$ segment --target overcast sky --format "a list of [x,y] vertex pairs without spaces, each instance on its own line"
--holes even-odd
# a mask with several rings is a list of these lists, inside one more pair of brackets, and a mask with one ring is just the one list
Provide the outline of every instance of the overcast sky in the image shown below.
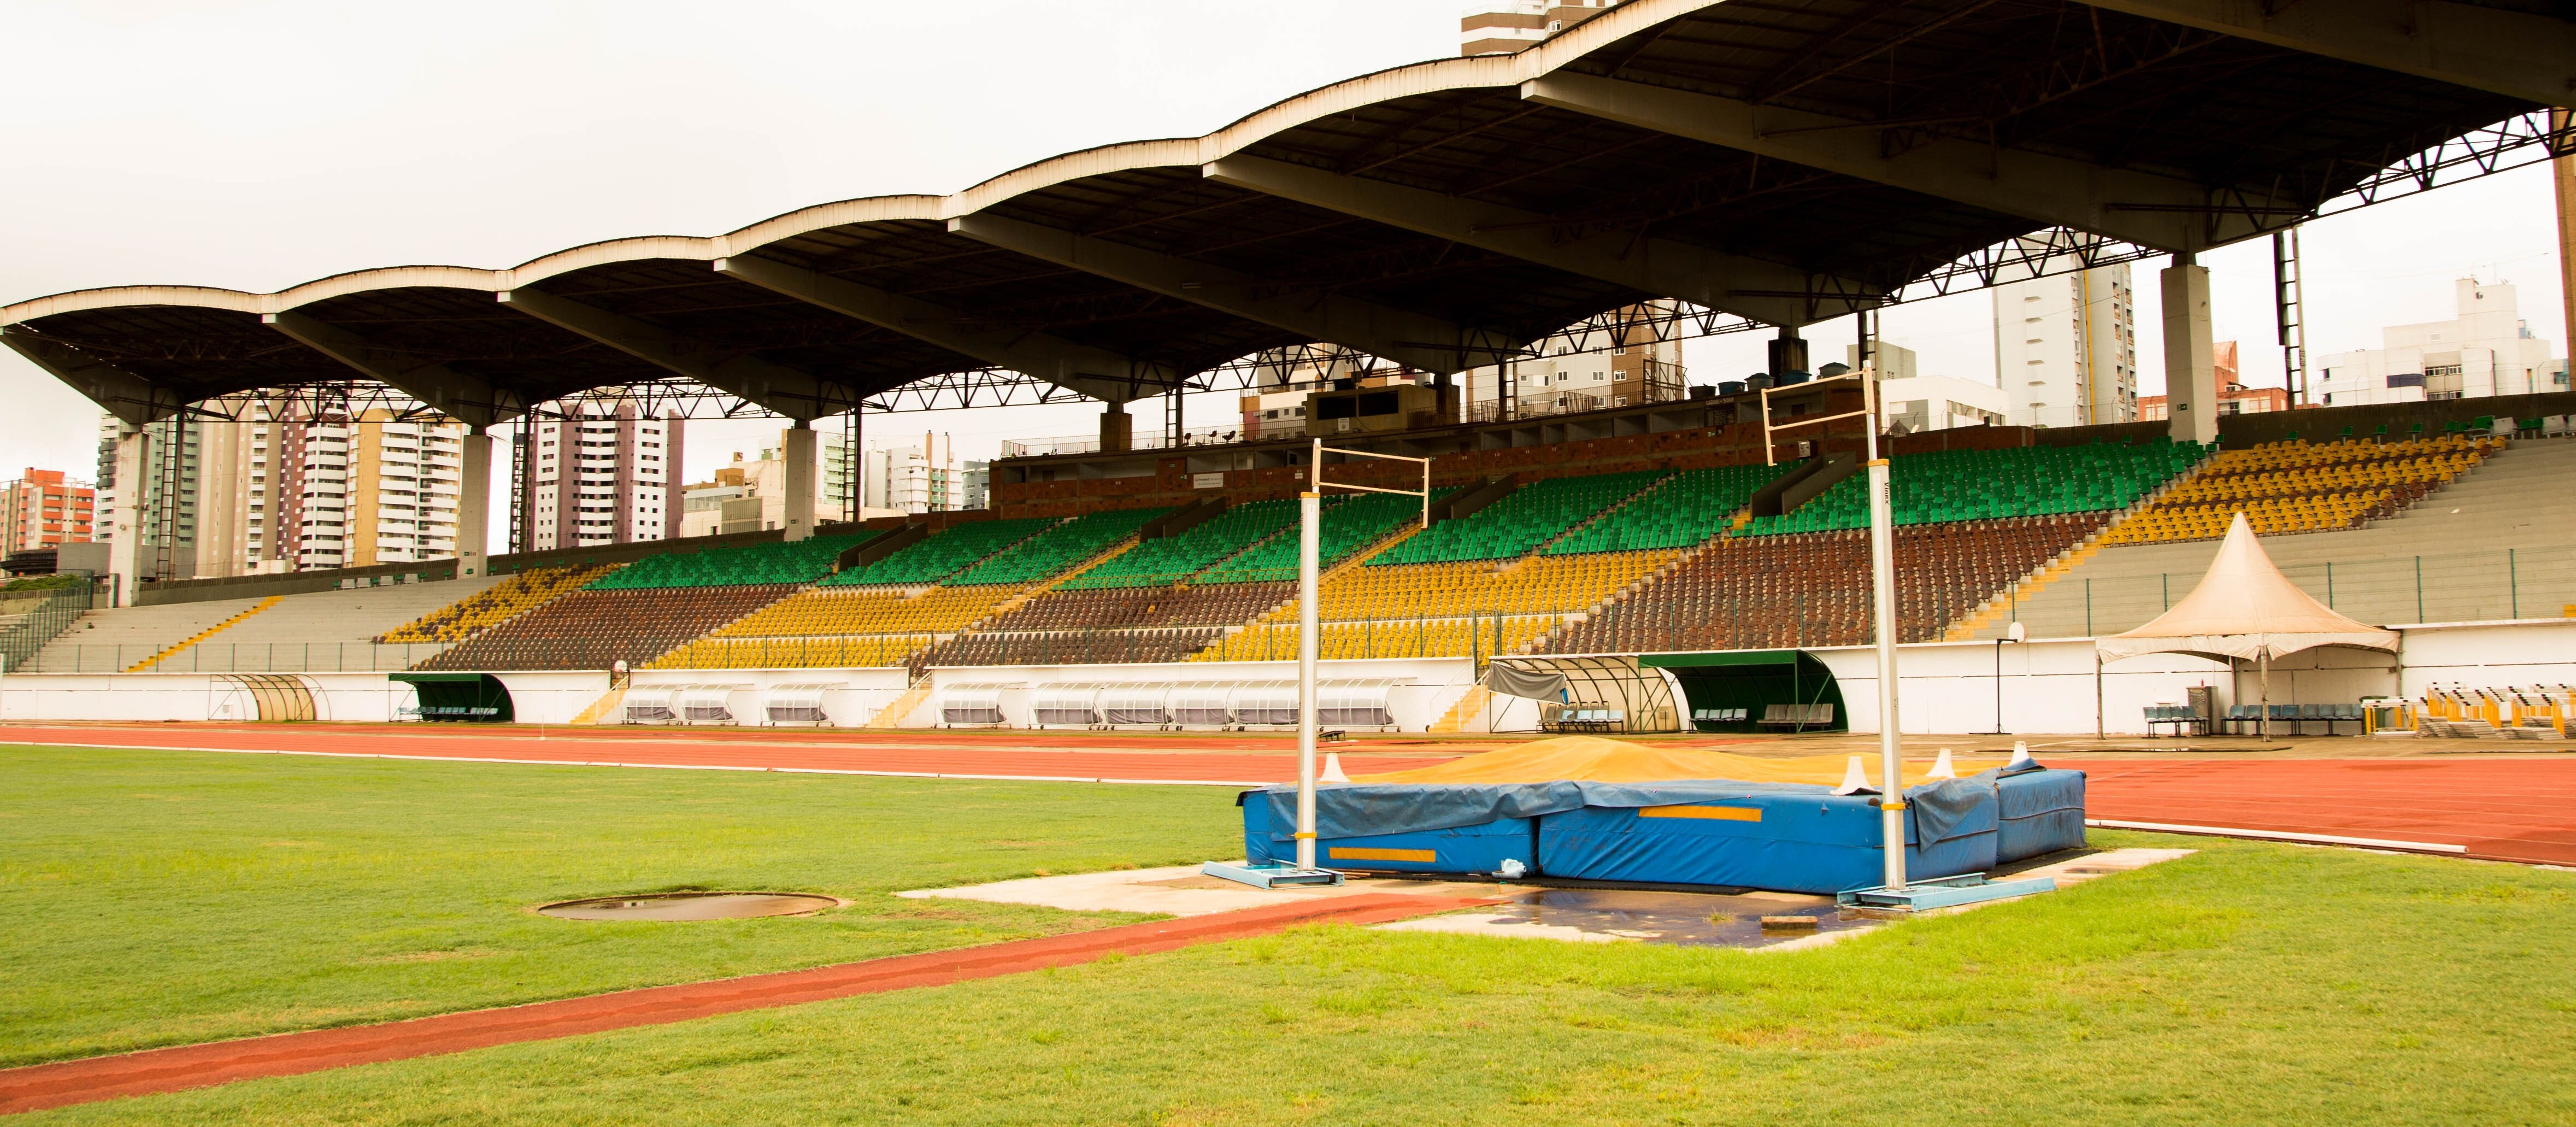
[[[101,285],[183,282],[265,292],[348,270],[418,262],[501,268],[587,241],[646,234],[711,235],[820,201],[902,192],[950,192],[1036,159],[1109,142],[1204,133],[1271,102],[1345,77],[1456,52],[1456,0],[1125,0],[945,0],[939,3],[444,3],[435,5],[5,0],[11,52],[0,78],[12,135],[0,152],[0,302]],[[2516,282],[2526,318],[2565,353],[2547,176],[2536,168],[2313,224],[2306,230],[2312,354],[2377,345],[2380,325],[2449,318],[2453,277]],[[0,477],[29,465],[93,474],[96,408],[5,350],[0,354]],[[1886,335],[1923,353],[1923,371],[1992,381],[1991,302],[1971,293],[1890,312]],[[2248,382],[2279,384],[2266,242],[2203,256],[2213,269],[2218,338],[2245,341]],[[884,427],[954,432],[961,457],[988,457],[1002,438],[1087,434],[1096,408],[1068,407],[907,415]],[[779,423],[695,423],[685,468],[694,481],[735,450],[754,451]],[[1697,341],[1685,353],[1695,381],[1734,378],[1762,367],[1758,334]],[[2162,392],[2153,263],[2137,266],[2143,394]],[[1819,358],[1839,358],[1849,322],[1812,329]],[[1231,395],[1196,396],[1192,422],[1227,420]]]

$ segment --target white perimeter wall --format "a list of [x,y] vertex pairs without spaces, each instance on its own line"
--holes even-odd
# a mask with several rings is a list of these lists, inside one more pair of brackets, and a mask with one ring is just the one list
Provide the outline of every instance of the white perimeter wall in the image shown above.
[[[2145,706],[2182,703],[2190,686],[2212,685],[2220,708],[2260,699],[2256,670],[2177,655],[2150,655],[2096,667],[2091,639],[2054,639],[2024,643],[1929,643],[1899,647],[1901,729],[1907,734],[2089,733],[2143,734]],[[2350,650],[2316,650],[2273,664],[2270,697],[2275,704],[2349,703],[2375,695],[2420,697],[2428,687],[2504,688],[2576,683],[2576,618],[2400,626],[2400,657]],[[218,674],[0,674],[0,720],[194,721],[256,718],[248,698]],[[1005,683],[1001,708],[1012,727],[1028,727],[1033,692],[1050,684],[1252,683],[1295,680],[1294,661],[938,668],[929,672],[933,688],[901,722],[907,727],[937,727],[941,684]],[[837,684],[822,699],[835,726],[862,727],[907,690],[902,668],[638,671],[634,686],[733,685],[728,703],[745,724],[759,724],[766,689],[781,685]],[[1320,680],[1389,680],[1388,709],[1402,731],[1425,731],[1470,688],[1474,671],[1468,658],[1322,661]],[[366,722],[402,719],[415,693],[379,673],[300,674],[313,689],[320,720]],[[609,688],[605,672],[503,672],[521,723],[566,724]],[[1875,653],[1865,646],[1810,650],[1835,673],[1855,732],[1878,731]],[[1474,729],[1513,732],[1536,728],[1536,703],[1500,697],[1468,721]]]

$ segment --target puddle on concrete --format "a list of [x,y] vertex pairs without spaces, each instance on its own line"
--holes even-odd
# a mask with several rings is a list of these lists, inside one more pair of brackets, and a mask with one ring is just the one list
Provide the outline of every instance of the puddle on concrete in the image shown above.
[[[1515,903],[1469,914],[1464,918],[1483,922],[1475,931],[1503,936],[1518,926],[1564,938],[1563,928],[1586,936],[1680,945],[1750,948],[1768,946],[1830,932],[1857,930],[1877,925],[1875,920],[1843,918],[1831,897],[1770,893],[1731,895],[1657,891],[1547,888],[1523,892]],[[1813,928],[1764,929],[1762,916],[1807,916],[1817,921]]]
[[564,919],[652,921],[697,921],[744,919],[815,913],[838,905],[832,897],[798,894],[746,893],[679,893],[624,897],[606,897],[563,902],[537,908],[538,913]]

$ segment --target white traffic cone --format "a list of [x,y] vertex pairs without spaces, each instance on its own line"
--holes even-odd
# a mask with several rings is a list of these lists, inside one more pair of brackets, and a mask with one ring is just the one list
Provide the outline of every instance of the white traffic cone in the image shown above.
[[1339,761],[1337,754],[1328,752],[1318,782],[1323,783],[1350,783],[1351,780],[1344,771]]
[[2007,766],[2018,766],[2032,761],[2025,741],[2016,741],[2012,758]]
[[1876,792],[1876,788],[1869,783],[1864,767],[1864,756],[1852,755],[1848,759],[1846,776],[1842,783],[1832,793],[1838,795],[1848,795],[1864,791]]
[[1928,775],[1932,779],[1949,779],[1958,777],[1953,762],[1951,748],[1943,747]]

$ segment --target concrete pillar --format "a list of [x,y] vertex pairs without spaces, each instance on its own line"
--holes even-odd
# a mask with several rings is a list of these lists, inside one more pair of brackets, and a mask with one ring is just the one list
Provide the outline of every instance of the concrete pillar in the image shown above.
[[457,529],[454,539],[459,578],[479,576],[488,573],[488,538],[492,437],[482,427],[470,427],[461,442],[460,491],[457,508]]
[[807,420],[796,420],[784,434],[781,454],[784,476],[782,527],[785,541],[794,542],[809,538],[813,532],[817,486],[817,436]]
[[1768,371],[1775,379],[1787,372],[1811,372],[1807,342],[1797,335],[1798,331],[1795,327],[1782,326],[1777,338],[1768,343]]
[[2197,265],[2187,253],[2175,255],[2175,263],[2160,272],[2162,331],[2170,435],[2175,441],[2216,442],[2219,432],[2219,397],[2215,378],[2213,330],[2208,269]]
[[1132,416],[1128,415],[1123,403],[1105,403],[1100,422],[1099,445],[1101,451],[1108,454],[1132,451]]
[[143,569],[145,520],[143,505],[149,471],[147,430],[139,428],[130,431],[121,426],[115,439],[113,501],[106,523],[110,545],[109,568],[113,582],[113,599],[116,606],[132,606]]
[[[2562,338],[2562,349],[2576,342],[2576,154],[2555,158],[2552,163],[2561,269],[2563,314],[2566,336]],[[2565,129],[2571,121],[2570,110],[2552,109],[2549,118],[2553,129]]]

